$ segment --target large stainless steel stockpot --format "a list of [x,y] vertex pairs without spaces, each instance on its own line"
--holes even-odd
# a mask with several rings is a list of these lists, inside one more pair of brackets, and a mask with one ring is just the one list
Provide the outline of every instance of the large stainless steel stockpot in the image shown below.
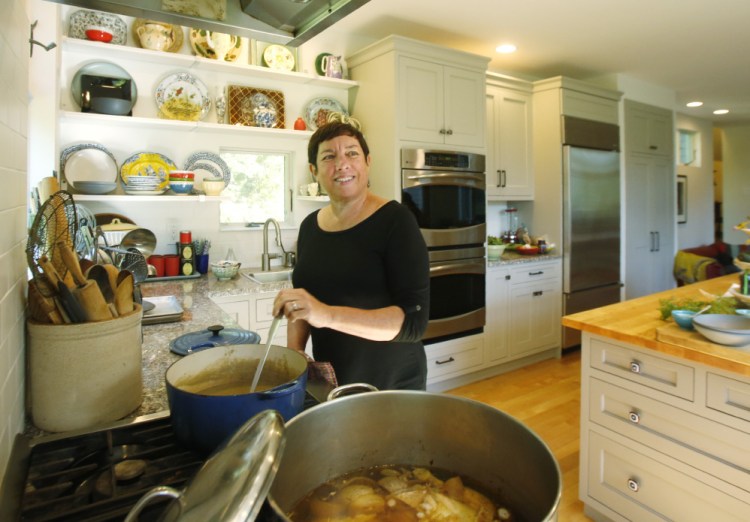
[[412,391],[382,391],[339,398],[307,410],[287,423],[285,431],[285,449],[268,497],[269,502],[276,515],[287,521],[285,515],[303,496],[330,479],[358,469],[387,464],[426,466],[449,470],[483,485],[484,491],[498,493],[510,507],[526,521],[555,521],[561,494],[561,473],[555,458],[545,443],[522,423],[501,411],[476,401],[440,394]]

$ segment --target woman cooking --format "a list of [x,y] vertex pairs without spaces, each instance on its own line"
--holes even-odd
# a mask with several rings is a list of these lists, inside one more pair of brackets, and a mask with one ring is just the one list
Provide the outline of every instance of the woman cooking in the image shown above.
[[293,273],[293,288],[282,290],[275,299],[273,314],[284,313],[288,320],[288,347],[302,351],[311,335],[314,360],[331,362],[339,384],[366,382],[380,389],[426,389],[426,358],[421,339],[427,324],[429,311],[429,274],[427,250],[416,221],[408,210],[397,201],[389,201],[374,194],[368,189],[371,160],[368,146],[361,132],[352,123],[335,121],[321,126],[311,137],[308,148],[308,159],[311,173],[330,198],[330,204],[306,217],[300,226],[297,249],[298,260]]

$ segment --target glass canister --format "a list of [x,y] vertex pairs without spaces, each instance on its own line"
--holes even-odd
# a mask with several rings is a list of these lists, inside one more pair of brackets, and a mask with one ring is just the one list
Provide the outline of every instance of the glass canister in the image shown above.
[[504,215],[505,219],[504,228],[502,239],[504,243],[514,243],[517,241],[518,219],[518,209],[514,207],[509,207],[504,210]]

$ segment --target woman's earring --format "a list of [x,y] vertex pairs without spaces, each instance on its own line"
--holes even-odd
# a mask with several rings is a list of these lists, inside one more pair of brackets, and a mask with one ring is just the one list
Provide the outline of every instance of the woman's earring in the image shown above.
[[369,179],[368,180],[367,185],[368,189],[371,185],[371,183]]

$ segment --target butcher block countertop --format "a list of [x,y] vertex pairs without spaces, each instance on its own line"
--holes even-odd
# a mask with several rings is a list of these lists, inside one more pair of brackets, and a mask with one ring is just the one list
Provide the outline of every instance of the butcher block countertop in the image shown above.
[[589,333],[607,337],[634,345],[724,370],[750,377],[750,346],[741,349],[719,345],[711,342],[697,332],[680,329],[672,320],[667,321],[661,320],[660,307],[660,300],[670,298],[678,299],[691,298],[698,300],[707,300],[700,290],[717,295],[723,295],[733,283],[737,283],[737,274],[724,276],[599,308],[565,316],[562,320],[563,325]]

